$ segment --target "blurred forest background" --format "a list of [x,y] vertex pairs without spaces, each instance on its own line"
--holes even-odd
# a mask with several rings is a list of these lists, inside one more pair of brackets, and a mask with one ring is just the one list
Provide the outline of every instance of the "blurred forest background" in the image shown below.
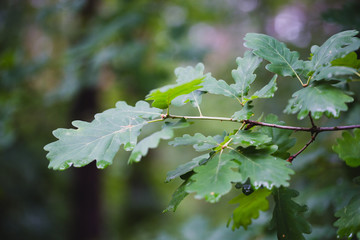
[[[94,164],[78,169],[72,168],[62,172],[49,170],[44,145],[55,140],[51,133],[55,128],[70,128],[72,120],[92,120],[94,114],[115,106],[116,101],[124,100],[130,104],[142,99],[151,89],[175,82],[174,69],[179,66],[185,66],[203,62],[207,72],[212,72],[214,77],[231,82],[231,69],[236,68],[235,58],[244,54],[243,38],[247,32],[265,33],[287,43],[289,47],[300,52],[303,59],[308,59],[310,45],[321,44],[333,34],[346,29],[359,29],[358,1],[314,0],[275,0],[271,1],[253,0],[172,0],[134,0],[128,1],[102,0],[1,0],[0,5],[0,239],[181,239],[275,239],[273,231],[268,230],[269,214],[264,212],[247,231],[240,230],[234,232],[224,226],[235,207],[227,203],[231,196],[214,205],[189,197],[181,204],[176,213],[162,213],[179,182],[164,183],[166,173],[179,164],[189,160],[195,155],[186,148],[172,149],[164,143],[136,165],[127,165],[128,152],[120,151],[113,165],[104,170],[98,170]],[[293,163],[296,173],[290,185],[301,192],[298,201],[310,207],[306,215],[313,226],[313,232],[307,239],[332,239],[335,234],[333,211],[350,198],[333,188],[340,186],[343,192],[353,188],[351,180],[359,169],[348,169],[330,150],[337,133],[320,136],[317,142]],[[288,124],[309,125],[306,121],[299,123],[294,117],[281,114],[292,92],[300,87],[296,81],[279,79],[279,88],[274,100],[256,103],[257,115],[275,113]],[[232,116],[234,109],[220,97],[204,99],[204,111],[206,115]],[[221,134],[222,130],[233,129],[234,124],[194,123],[190,131],[198,129],[205,134]],[[359,97],[349,106],[351,111],[338,120],[323,120],[321,124],[351,123],[359,119]],[[294,153],[306,142],[309,136],[305,134],[296,134],[299,140]],[[259,71],[259,87],[270,80],[268,73]],[[191,114],[193,109],[180,110]],[[359,96],[359,86],[355,92]]]

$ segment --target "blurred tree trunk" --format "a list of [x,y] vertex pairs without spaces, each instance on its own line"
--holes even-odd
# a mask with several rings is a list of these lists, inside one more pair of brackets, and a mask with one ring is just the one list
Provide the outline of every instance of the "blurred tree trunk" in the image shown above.
[[[73,169],[73,182],[74,184],[72,189],[73,205],[73,215],[71,231],[71,239],[77,240],[80,239],[100,239],[101,237],[102,220],[101,213],[101,205],[100,198],[101,194],[100,183],[100,172],[96,167],[96,163],[94,162],[84,167]],[[71,117],[72,119],[92,121],[95,113],[98,112],[97,95],[96,85],[92,87],[81,89],[74,102]],[[98,0],[86,0],[86,1],[82,9],[79,13],[82,26],[85,30],[87,24],[96,14]],[[78,34],[77,38],[81,39],[84,37]]]

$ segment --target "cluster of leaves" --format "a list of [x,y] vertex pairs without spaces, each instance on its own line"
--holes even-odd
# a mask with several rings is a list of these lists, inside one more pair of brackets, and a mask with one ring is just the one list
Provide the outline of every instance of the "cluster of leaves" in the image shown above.
[[[306,206],[302,206],[292,200],[299,193],[289,188],[290,176],[295,173],[291,166],[288,150],[295,145],[295,139],[291,138],[291,128],[281,129],[282,123],[276,115],[269,114],[263,123],[255,122],[262,127],[254,127],[250,118],[254,116],[252,109],[254,100],[273,97],[277,87],[277,79],[278,75],[297,79],[303,88],[293,93],[284,113],[297,114],[299,121],[309,116],[311,120],[326,117],[339,117],[341,111],[347,111],[347,104],[354,100],[350,93],[344,86],[359,74],[359,61],[355,52],[360,46],[360,39],[356,38],[357,31],[345,31],[332,36],[323,45],[311,47],[310,61],[300,60],[297,52],[289,50],[286,45],[267,35],[252,33],[246,35],[244,45],[250,50],[236,60],[238,67],[232,71],[234,83],[229,84],[223,80],[217,80],[208,73],[204,73],[204,66],[200,63],[195,66],[175,69],[176,83],[151,91],[145,99],[153,101],[151,106],[146,102],[140,101],[133,107],[119,101],[114,108],[96,115],[92,122],[74,121],[73,125],[77,129],[60,129],[53,131],[58,140],[45,146],[50,162],[49,167],[58,170],[63,170],[71,166],[80,167],[96,160],[98,168],[103,168],[111,164],[116,153],[123,144],[126,151],[131,151],[129,163],[139,162],[151,148],[156,148],[161,140],[171,140],[174,136],[174,129],[188,127],[191,121],[205,119],[238,122],[237,128],[230,132],[214,136],[205,136],[200,133],[175,138],[168,143],[173,146],[191,145],[197,152],[205,152],[167,174],[167,182],[179,177],[184,181],[176,190],[166,211],[175,211],[183,199],[191,193],[195,193],[195,198],[202,199],[212,203],[217,202],[235,186],[243,188],[244,192],[229,202],[238,205],[229,221],[233,229],[242,227],[246,228],[259,216],[259,212],[270,209],[268,197],[272,194],[275,204],[271,224],[277,231],[278,239],[305,239],[303,233],[311,233],[311,227],[302,214],[306,211]],[[203,116],[200,107],[203,94],[216,94],[231,98],[238,102],[241,109],[232,114],[230,118]],[[354,197],[349,204],[335,214],[339,219],[335,224],[338,228],[338,235],[342,237],[360,233],[360,221],[356,215],[360,206],[358,198]],[[360,142],[360,130],[356,129],[353,136],[346,131],[333,148],[350,168],[360,166],[360,158],[357,150]],[[263,60],[269,61],[265,69],[275,74],[265,86],[256,91],[249,91],[256,78],[255,71]],[[173,115],[170,111],[170,106],[181,106],[189,103],[199,110],[199,116],[183,116]],[[162,128],[139,141],[137,140],[143,126],[156,122],[163,122]],[[322,132],[314,124],[311,134]],[[246,187],[250,187],[251,191],[246,191]]]

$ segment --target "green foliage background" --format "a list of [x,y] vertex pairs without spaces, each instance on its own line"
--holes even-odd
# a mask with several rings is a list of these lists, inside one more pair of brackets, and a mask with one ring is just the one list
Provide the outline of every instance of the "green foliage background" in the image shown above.
[[[230,82],[231,78],[230,71],[236,67],[235,58],[244,54],[243,38],[247,32],[262,32],[279,38],[301,53],[314,44],[319,44],[333,34],[343,29],[360,29],[356,21],[343,20],[350,18],[355,3],[347,1],[342,11],[339,1],[231,1],[116,1],[78,0],[74,1],[16,0],[5,0],[0,3],[0,201],[1,208],[0,225],[1,239],[120,239],[232,239],[274,239],[276,233],[268,230],[269,217],[265,212],[245,231],[241,229],[234,232],[224,226],[236,206],[228,203],[235,195],[224,197],[221,202],[214,205],[189,198],[182,203],[175,214],[161,212],[166,208],[173,190],[181,183],[176,181],[164,184],[167,172],[179,164],[195,157],[186,147],[174,148],[164,145],[157,150],[151,150],[140,164],[126,166],[128,155],[121,153],[117,155],[112,167],[99,172],[93,163],[82,169],[72,169],[65,172],[50,171],[43,147],[47,143],[53,141],[51,131],[59,127],[68,128],[72,120],[92,120],[93,115],[113,106],[117,100],[125,100],[131,104],[144,97],[152,88],[174,82],[175,77],[173,71],[176,67],[204,62],[207,69],[215,76],[228,76],[224,80]],[[336,219],[331,213],[335,210],[341,216],[341,207],[350,201],[356,188],[351,179],[356,176],[358,168],[350,169],[332,152],[331,147],[340,133],[333,133],[319,137],[315,144],[293,163],[296,173],[291,182],[291,188],[300,192],[297,202],[308,205],[310,210],[305,216],[313,226],[313,232],[306,239],[331,239],[337,230],[332,226]],[[295,116],[281,115],[287,100],[297,88],[297,82],[278,80],[277,96],[257,109],[259,116],[262,112],[279,114],[285,122],[298,124]],[[299,13],[303,22],[299,36],[311,36],[298,42],[276,31],[276,17],[286,13]],[[203,110],[209,115],[225,116],[234,111],[234,106],[218,96],[213,100],[204,97],[205,106]],[[230,129],[230,123],[207,123],[195,123],[192,128],[206,135],[221,134],[222,129]],[[348,112],[339,118],[350,124],[359,122],[359,100],[355,99]],[[265,85],[272,76],[264,72],[258,72],[267,81],[256,83],[259,87]],[[322,125],[335,125],[341,120],[322,121]],[[299,133],[300,144],[307,142],[307,136]],[[188,108],[184,113],[190,114],[195,110]],[[189,219],[200,214],[204,219],[199,218]],[[355,95],[360,94],[358,87]]]

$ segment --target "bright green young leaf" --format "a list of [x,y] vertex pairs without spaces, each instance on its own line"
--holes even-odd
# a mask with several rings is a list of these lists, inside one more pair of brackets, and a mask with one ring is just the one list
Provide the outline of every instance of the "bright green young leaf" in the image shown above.
[[355,129],[354,132],[354,136],[353,136],[348,132],[343,132],[342,136],[343,138],[342,139],[338,138],[337,141],[337,145],[333,145],[333,150],[337,153],[338,153],[339,157],[345,161],[348,166],[352,167],[356,167],[360,166],[360,129]]
[[289,185],[288,180],[290,179],[290,175],[295,173],[293,170],[288,167],[290,163],[282,159],[270,155],[275,152],[277,148],[274,144],[274,146],[266,148],[261,149],[249,148],[242,148],[236,151],[231,151],[232,157],[239,162],[239,166],[240,172],[244,179],[250,178],[251,184],[257,189],[262,186],[266,188],[271,189],[274,187],[287,186]]
[[253,49],[254,54],[265,59],[271,63],[265,67],[270,71],[278,74],[282,76],[297,76],[298,74],[304,66],[303,61],[299,60],[299,53],[294,51],[292,52],[287,48],[285,44],[269,36],[263,34],[251,33],[247,33],[244,39],[246,41],[244,46],[248,48]]
[[174,170],[167,173],[167,176],[165,182],[169,182],[173,179],[187,173],[191,171],[196,167],[197,167],[201,164],[209,159],[209,154],[207,153],[208,154],[204,154],[193,159],[193,160],[179,166]]
[[[290,154],[286,152],[292,147],[295,145],[296,139],[294,138],[289,138],[293,131],[276,128],[266,127],[261,127],[260,131],[268,136],[272,139],[272,143],[278,146],[278,148],[275,154],[275,155],[280,157],[283,158],[287,158],[291,155]],[[279,121],[277,116],[273,114],[270,114],[266,117],[264,122],[273,124],[284,125],[284,122],[280,121]]]
[[291,199],[299,195],[297,191],[295,190],[283,187],[273,189],[273,195],[275,202],[275,206],[271,222],[272,226],[276,228],[277,232],[278,239],[291,240],[305,240],[303,234],[311,234],[311,227],[310,225],[303,216],[303,213],[307,211],[307,206],[305,205],[302,206]]
[[219,145],[219,144],[214,138],[210,136],[206,137],[200,133],[197,133],[193,136],[189,136],[191,135],[186,134],[181,137],[176,137],[173,141],[169,142],[169,145],[171,145],[175,147],[177,146],[188,145],[193,145],[194,149],[197,151],[205,151],[209,149],[211,149]]
[[256,190],[250,195],[241,194],[233,199],[228,203],[233,204],[240,204],[234,211],[230,220],[229,221],[229,225],[231,220],[233,221],[232,229],[234,230],[243,226],[246,230],[248,225],[252,224],[252,219],[257,219],[259,216],[259,211],[265,211],[269,209],[269,203],[267,198],[272,192],[266,188],[263,188]]
[[273,97],[275,92],[277,89],[276,81],[277,77],[277,75],[274,75],[274,76],[268,84],[263,87],[263,88],[258,91],[257,91],[248,99],[245,98],[246,101],[251,100],[259,98],[269,98]]
[[164,211],[163,209],[163,213],[170,211],[171,211],[175,212],[177,208],[181,202],[189,193],[186,192],[186,187],[189,183],[189,181],[188,179],[182,183],[175,191],[172,196],[172,198],[168,206]]
[[316,71],[320,66],[330,65],[333,60],[338,59],[344,57],[348,54],[357,50],[360,46],[360,39],[355,37],[359,33],[353,29],[348,31],[344,31],[334,35],[327,40],[322,46],[312,46],[311,51],[312,55],[311,64],[313,71]]
[[360,196],[358,195],[357,195],[350,200],[349,204],[335,213],[335,216],[339,218],[334,224],[334,226],[339,228],[338,229],[337,234],[341,237],[346,237],[349,239],[355,235],[359,236],[360,234]]
[[164,109],[168,108],[171,103],[172,100],[179,96],[186,94],[188,94],[196,90],[201,88],[200,84],[202,83],[203,78],[199,78],[201,79],[195,79],[191,81],[188,82],[165,86],[161,88],[157,89],[151,91],[146,98],[146,100],[153,100],[152,106],[157,108]]
[[256,56],[250,51],[246,51],[243,58],[239,57],[236,60],[238,66],[237,69],[232,70],[232,75],[235,82],[235,84],[232,84],[231,87],[236,90],[238,96],[245,96],[247,95],[250,88],[250,86],[254,81],[256,77],[256,73],[255,75],[254,72],[262,61],[262,59]]
[[240,146],[244,148],[251,146],[257,147],[268,143],[272,141],[271,137],[260,132],[253,132],[249,130],[241,130],[236,134],[229,137],[233,140],[232,141],[231,143]]
[[85,166],[96,159],[98,168],[103,168],[111,164],[114,157],[119,148],[123,144],[126,151],[132,150],[137,142],[137,138],[140,133],[142,127],[147,124],[148,120],[160,117],[162,110],[155,108],[150,108],[148,103],[139,100],[135,107],[130,106],[123,102],[117,102],[116,108],[110,109],[102,113],[95,115],[95,118],[92,122],[76,121],[71,122],[78,129],[58,129],[53,132],[54,136],[58,138],[58,140],[45,146],[44,149],[49,152],[46,157],[50,160],[49,168],[59,170],[63,170],[73,165],[77,167]]
[[204,165],[194,168],[195,174],[191,176],[190,180],[192,181],[190,185],[185,188],[188,193],[197,192],[195,198],[200,199],[205,198],[206,201],[213,203],[218,201],[222,196],[226,194],[231,190],[232,186],[232,182],[239,182],[243,181],[243,177],[237,170],[239,167],[239,165],[232,161],[233,157],[232,155],[225,153],[217,154]]
[[251,119],[249,118],[255,114],[252,111],[253,106],[251,105],[251,101],[248,101],[243,107],[240,111],[235,112],[231,118],[238,121],[246,120]]
[[155,148],[158,146],[161,139],[167,140],[173,138],[174,133],[173,129],[188,127],[190,124],[184,119],[182,119],[175,123],[172,123],[166,122],[162,129],[159,131],[154,133],[138,142],[138,143],[134,148],[129,158],[128,162],[130,163],[139,162],[143,156],[146,156],[150,148]]
[[311,112],[312,117],[315,119],[319,119],[324,113],[328,117],[339,117],[341,111],[345,111],[348,109],[346,103],[353,101],[353,98],[344,93],[344,91],[340,89],[326,83],[317,83],[302,89],[296,92],[292,96],[293,98],[289,100],[289,102],[285,110],[285,113],[294,114],[298,112],[298,119],[304,119]]
[[346,57],[336,59],[331,62],[331,65],[334,66],[340,66],[349,67],[355,69],[360,69],[360,59],[358,59],[356,52],[352,52],[345,56]]

